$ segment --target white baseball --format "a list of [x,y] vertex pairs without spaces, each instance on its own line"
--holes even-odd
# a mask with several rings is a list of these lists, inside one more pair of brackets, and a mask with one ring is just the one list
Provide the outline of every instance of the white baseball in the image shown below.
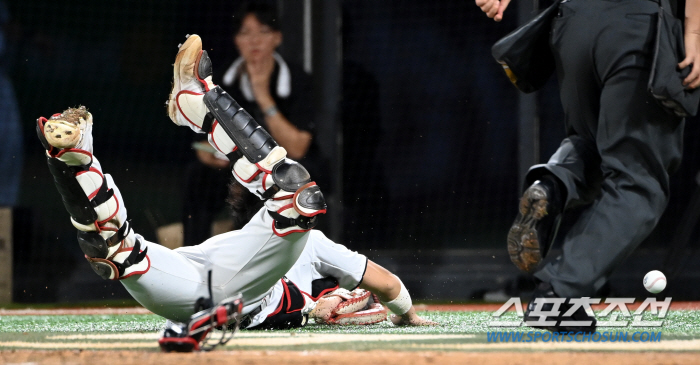
[[644,287],[651,293],[656,294],[664,290],[666,286],[667,282],[665,275],[661,272],[657,270],[652,270],[645,275],[643,282]]

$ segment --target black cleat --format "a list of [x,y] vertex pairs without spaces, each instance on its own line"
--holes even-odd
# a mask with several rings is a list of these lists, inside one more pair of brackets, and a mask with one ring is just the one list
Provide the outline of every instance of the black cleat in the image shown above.
[[519,212],[508,234],[507,241],[507,247],[512,262],[521,270],[531,274],[541,262],[556,235],[561,219],[561,201],[558,183],[551,178],[536,181],[525,191],[520,201]]

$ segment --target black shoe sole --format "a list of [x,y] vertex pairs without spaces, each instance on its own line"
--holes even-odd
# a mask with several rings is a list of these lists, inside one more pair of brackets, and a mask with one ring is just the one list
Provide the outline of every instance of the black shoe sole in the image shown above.
[[548,199],[547,191],[540,186],[534,185],[526,190],[520,201],[519,213],[509,231],[507,239],[507,248],[512,262],[521,270],[528,273],[532,273],[537,267],[542,260],[542,249],[543,245],[538,236],[536,226],[547,215]]

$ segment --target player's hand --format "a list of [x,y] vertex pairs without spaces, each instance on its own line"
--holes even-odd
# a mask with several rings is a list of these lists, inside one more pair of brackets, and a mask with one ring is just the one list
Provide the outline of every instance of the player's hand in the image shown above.
[[500,22],[503,18],[503,14],[505,10],[508,6],[511,0],[475,0],[477,6],[490,18],[494,19],[495,21]]
[[314,318],[323,322],[327,322],[331,317],[333,310],[341,303],[343,299],[337,296],[325,297],[325,296],[320,298],[317,302],[316,307],[309,313],[309,317]]
[[686,52],[686,56],[684,60],[677,65],[681,69],[690,66],[691,70],[690,74],[683,80],[683,85],[690,89],[694,89],[700,86],[700,31],[694,31],[686,30],[684,40]]
[[435,326],[439,323],[432,321],[422,318],[415,313],[415,309],[411,308],[406,314],[398,316],[400,315],[391,314],[390,319],[394,325],[399,326]]

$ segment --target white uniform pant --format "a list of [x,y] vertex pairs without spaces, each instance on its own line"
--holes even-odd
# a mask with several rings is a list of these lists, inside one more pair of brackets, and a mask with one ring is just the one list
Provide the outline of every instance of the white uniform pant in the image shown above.
[[208,297],[208,271],[212,270],[212,291],[214,304],[241,292],[244,305],[243,315],[264,304],[264,310],[255,317],[251,325],[257,325],[273,312],[281,299],[282,288],[280,280],[285,275],[303,291],[311,294],[311,282],[316,279],[331,276],[337,279],[341,287],[351,289],[359,285],[366,269],[366,257],[332,242],[322,232],[313,230],[302,233],[293,233],[283,237],[276,236],[272,230],[273,220],[263,207],[242,229],[218,235],[197,246],[184,247],[172,250],[139,237],[143,245],[148,247],[149,272],[122,280],[123,284],[135,300],[154,313],[174,321],[187,322],[193,313],[196,300],[201,297]]
[[[360,285],[367,267],[367,258],[360,254],[330,240],[321,231],[311,230],[309,234],[309,238],[305,247],[297,261],[284,276],[295,284],[299,289],[310,297],[312,293],[312,282],[318,279],[332,277],[337,280],[340,288],[352,290]],[[280,304],[284,291],[282,280],[278,280],[271,292],[269,297],[264,300],[262,311],[253,318],[249,327],[253,327],[263,322],[269,315],[274,313]]]

